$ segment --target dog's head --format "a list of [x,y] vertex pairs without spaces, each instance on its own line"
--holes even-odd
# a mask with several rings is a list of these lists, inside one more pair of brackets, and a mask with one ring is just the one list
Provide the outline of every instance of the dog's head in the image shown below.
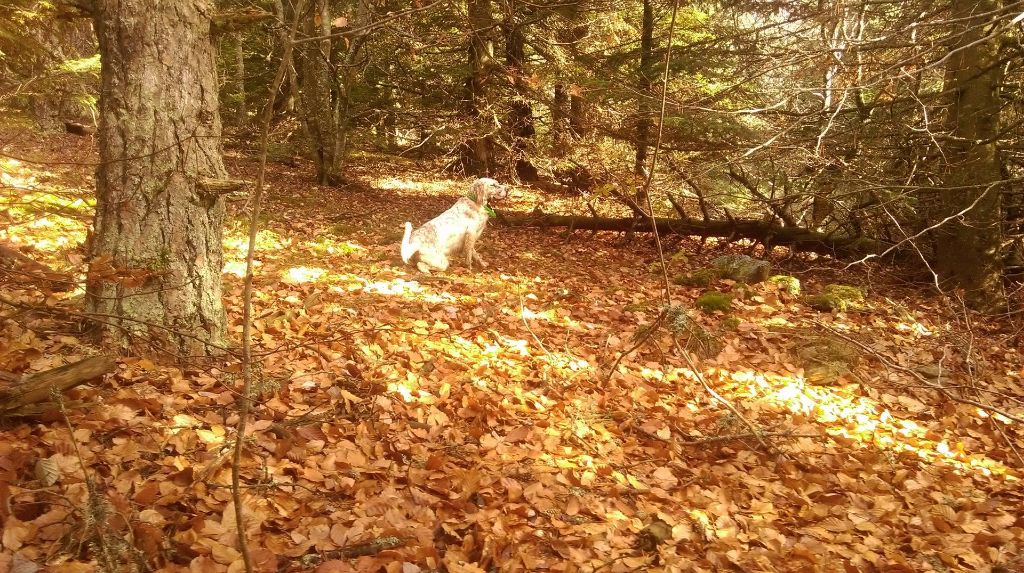
[[505,199],[508,193],[508,188],[495,180],[490,178],[480,178],[474,181],[467,196],[476,203],[482,206],[486,206],[489,201],[499,201]]

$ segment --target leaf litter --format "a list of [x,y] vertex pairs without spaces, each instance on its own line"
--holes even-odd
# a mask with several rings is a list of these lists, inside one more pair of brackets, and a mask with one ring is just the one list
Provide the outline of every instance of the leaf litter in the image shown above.
[[[254,302],[260,397],[243,458],[246,529],[258,571],[377,572],[596,571],[982,571],[1015,561],[1024,547],[1021,425],[1005,416],[946,398],[912,373],[941,364],[940,382],[960,393],[977,384],[984,402],[1020,418],[1024,359],[996,326],[976,331],[967,356],[961,330],[936,300],[901,286],[880,268],[871,268],[872,289],[865,310],[820,314],[773,286],[716,285],[734,294],[729,324],[720,313],[687,315],[721,340],[721,352],[697,363],[699,375],[763,431],[773,451],[762,451],[741,421],[704,391],[688,361],[673,348],[670,329],[645,330],[663,310],[654,252],[643,240],[622,248],[619,236],[576,234],[568,240],[550,231],[489,227],[481,243],[491,268],[425,276],[402,266],[397,247],[405,219],[419,224],[445,208],[465,185],[392,161],[366,158],[343,190],[310,186],[307,171],[272,167],[269,206],[259,237]],[[83,464],[107,508],[104,536],[138,570],[241,571],[229,483],[238,364],[168,369],[144,359],[127,359],[101,384],[69,391],[68,419],[6,420],[0,430],[0,570],[97,571],[97,537],[89,531],[90,495]],[[3,240],[56,269],[84,274],[80,250],[88,220],[24,207],[59,191],[63,205],[89,205],[84,180],[96,155],[77,138],[50,136],[29,141],[8,138],[11,155],[51,158],[72,152],[84,165],[42,165],[2,159]],[[80,293],[43,293],[9,280],[0,286],[3,298],[55,312],[3,312],[0,370],[18,374],[45,370],[95,352],[60,311],[77,311]],[[800,357],[809,337],[830,331],[859,343],[857,366],[828,385],[809,380]],[[225,299],[232,334],[239,335],[245,227],[239,203],[232,203],[225,239]],[[833,282],[827,260],[785,263],[806,284]],[[507,208],[528,211],[542,198],[519,187]],[[673,300],[689,306],[703,290],[674,285]],[[692,268],[715,257],[684,241]],[[238,176],[252,175],[252,160],[228,158]],[[544,211],[572,209],[571,199],[548,199]],[[647,343],[611,365],[645,333]],[[869,282],[867,272],[855,269],[844,278]]]

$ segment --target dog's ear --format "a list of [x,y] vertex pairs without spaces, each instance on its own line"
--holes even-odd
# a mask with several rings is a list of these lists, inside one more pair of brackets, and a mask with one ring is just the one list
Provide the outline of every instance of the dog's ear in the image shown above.
[[471,184],[471,188],[467,196],[472,200],[479,205],[486,205],[488,197],[488,190],[486,182],[482,179],[478,179]]

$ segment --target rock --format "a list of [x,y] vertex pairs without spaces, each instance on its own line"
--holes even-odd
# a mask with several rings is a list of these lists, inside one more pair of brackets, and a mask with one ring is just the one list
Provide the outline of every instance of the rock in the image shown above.
[[712,268],[720,272],[720,277],[748,284],[754,284],[765,281],[770,275],[771,266],[768,262],[744,255],[725,255],[712,260]]

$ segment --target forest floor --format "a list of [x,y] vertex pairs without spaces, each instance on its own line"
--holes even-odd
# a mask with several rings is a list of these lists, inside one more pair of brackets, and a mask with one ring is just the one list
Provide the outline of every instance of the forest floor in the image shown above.
[[[317,188],[309,165],[270,164],[268,201],[256,255],[255,332],[262,390],[243,463],[248,537],[259,571],[377,572],[597,571],[986,571],[1024,556],[1024,426],[1024,361],[1011,325],[986,320],[966,325],[962,314],[884,266],[846,266],[824,258],[771,258],[777,273],[798,277],[806,293],[837,282],[863,287],[867,301],[859,308],[825,314],[772,284],[713,286],[735,296],[727,313],[702,314],[692,304],[705,289],[672,285],[671,298],[721,342],[721,353],[704,359],[680,353],[666,324],[625,357],[661,313],[664,296],[658,255],[646,236],[624,246],[621,235],[489,227],[481,242],[488,269],[470,272],[461,266],[427,277],[402,265],[397,252],[404,220],[421,223],[448,207],[468,186],[408,160],[360,154],[352,159],[349,188]],[[99,557],[166,571],[241,571],[230,482],[238,366],[166,368],[144,359],[124,359],[104,381],[69,391],[67,416],[0,420],[0,570],[96,571]],[[54,269],[84,275],[81,247],[89,222],[95,152],[91,139],[0,129],[0,239]],[[75,330],[82,291],[46,294],[6,277],[0,285],[0,297],[36,310],[0,304],[0,370],[19,374],[46,370],[97,352]],[[246,227],[240,201],[232,203],[225,236],[225,296],[233,338],[239,337]],[[517,187],[503,209],[569,212],[580,205]],[[672,275],[739,248],[725,244],[702,252],[687,239],[668,255]],[[825,381],[808,360],[821,345],[839,348],[844,367]],[[256,161],[229,152],[228,167],[236,177],[255,179]],[[745,419],[764,431],[768,449],[751,436]],[[710,395],[701,380],[735,407],[736,413]],[[96,484],[92,504],[82,467]]]

